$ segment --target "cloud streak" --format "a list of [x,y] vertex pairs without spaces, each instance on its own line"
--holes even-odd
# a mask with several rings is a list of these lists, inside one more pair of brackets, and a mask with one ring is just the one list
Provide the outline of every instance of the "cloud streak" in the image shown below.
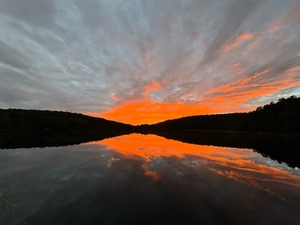
[[297,0],[242,1],[232,0],[175,1],[164,0],[142,1],[136,0],[122,1],[92,0],[87,2],[77,1],[68,2],[55,0],[51,1],[23,0],[2,0],[0,6],[0,108],[28,108],[64,110],[85,113],[136,124],[157,122],[165,119],[191,115],[251,110],[262,104],[290,95],[299,94],[300,67],[300,29],[299,4]]

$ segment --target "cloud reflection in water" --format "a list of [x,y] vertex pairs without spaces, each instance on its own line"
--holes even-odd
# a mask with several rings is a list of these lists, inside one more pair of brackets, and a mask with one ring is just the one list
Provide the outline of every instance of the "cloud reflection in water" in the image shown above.
[[[294,188],[300,188],[300,170],[292,170],[284,164],[280,164],[270,159],[262,157],[260,154],[254,152],[250,149],[242,149],[222,147],[190,144],[163,138],[156,135],[129,134],[113,138],[106,139],[96,143],[103,145],[120,153],[127,158],[132,158],[139,157],[145,160],[144,166],[146,175],[150,175],[157,179],[160,175],[159,161],[163,158],[170,158],[175,157],[181,159],[185,166],[196,167],[200,168],[205,166],[217,174],[239,182],[247,184],[258,189],[264,190],[270,194],[276,194],[269,188],[278,188],[278,185],[288,185]],[[190,158],[194,160],[189,161]],[[110,164],[114,161],[113,159]]]

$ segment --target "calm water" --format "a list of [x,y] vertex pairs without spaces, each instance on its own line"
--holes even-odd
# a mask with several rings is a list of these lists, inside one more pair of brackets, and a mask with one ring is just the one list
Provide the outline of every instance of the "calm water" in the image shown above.
[[250,149],[243,149],[189,144],[153,135],[130,134],[74,146],[6,150],[0,151],[0,224],[21,224],[25,225],[42,224],[183,224],[296,224],[300,224],[300,170],[264,157]]

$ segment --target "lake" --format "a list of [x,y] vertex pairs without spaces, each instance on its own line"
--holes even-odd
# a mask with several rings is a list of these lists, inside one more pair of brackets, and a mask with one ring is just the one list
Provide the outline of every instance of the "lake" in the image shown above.
[[[119,136],[74,145],[57,147],[44,147],[4,149],[0,151],[0,224],[18,224],[22,225],[49,224],[162,224],[236,224],[291,224],[300,224],[300,170],[285,163],[281,163],[236,143],[239,148],[231,146],[225,141],[223,147],[212,145],[207,139],[200,141],[201,133],[192,144],[184,142],[151,134],[124,134]],[[256,143],[253,138],[248,143]]]

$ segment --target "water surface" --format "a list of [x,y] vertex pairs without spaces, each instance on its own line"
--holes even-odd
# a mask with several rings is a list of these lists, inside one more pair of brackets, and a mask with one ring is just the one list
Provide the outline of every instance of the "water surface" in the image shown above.
[[0,151],[0,224],[138,224],[299,224],[300,218],[300,169],[288,167],[285,163],[281,164],[250,149],[240,149],[232,147],[220,147],[209,145],[189,144],[153,135],[131,134],[73,146],[4,150]]

